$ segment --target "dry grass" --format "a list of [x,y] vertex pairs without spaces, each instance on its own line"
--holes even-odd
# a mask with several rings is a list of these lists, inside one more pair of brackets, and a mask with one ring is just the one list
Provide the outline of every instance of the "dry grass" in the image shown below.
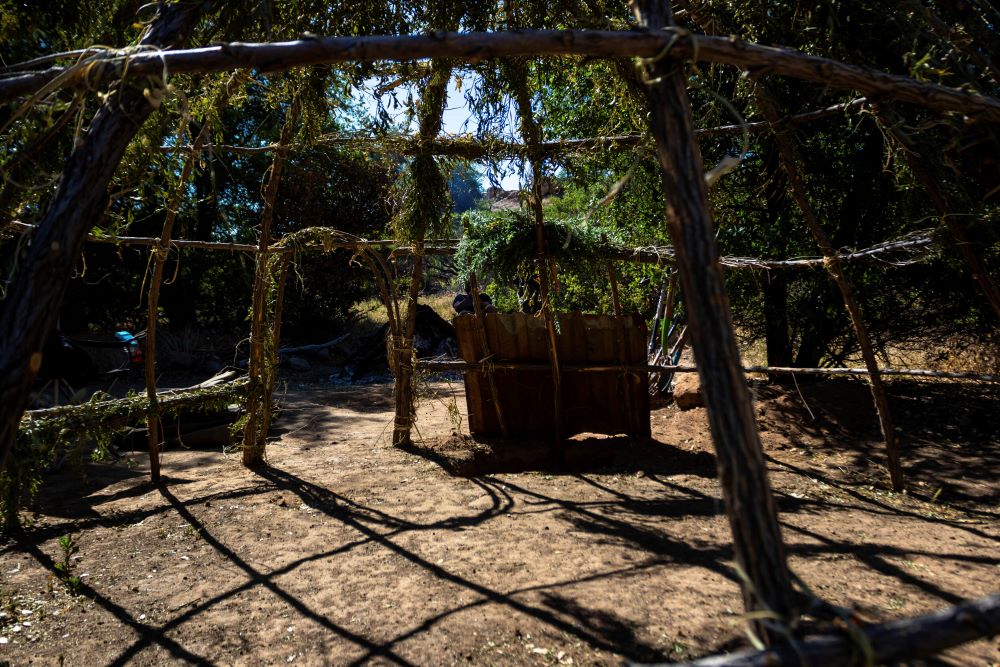
[[[371,298],[357,303],[353,306],[351,311],[355,318],[357,327],[362,331],[373,331],[388,322],[383,302],[378,298]],[[454,298],[454,292],[445,291],[420,296],[419,303],[431,306],[443,319],[450,322],[454,314],[452,307],[452,302]]]
[[985,340],[958,335],[954,335],[946,339],[923,341],[893,347],[887,350],[888,362],[891,367],[904,368],[917,368],[941,371],[969,371],[987,374],[1000,374],[1000,336],[995,335]]
[[[956,334],[945,339],[935,339],[902,343],[890,346],[879,360],[880,364],[890,368],[907,369],[922,369],[938,371],[968,371],[985,374],[1000,374],[1000,334],[984,340]],[[766,343],[763,339],[747,342],[751,338],[742,332],[737,331],[742,359],[745,365],[767,365]],[[851,367],[864,367],[864,361],[859,353],[846,358],[845,365]]]

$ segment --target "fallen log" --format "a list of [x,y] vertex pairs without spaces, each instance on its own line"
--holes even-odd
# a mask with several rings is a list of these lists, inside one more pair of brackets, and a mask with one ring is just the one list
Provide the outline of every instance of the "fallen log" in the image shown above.
[[333,339],[324,343],[312,344],[304,345],[296,347],[283,347],[278,350],[278,355],[285,355],[309,353],[316,353],[323,352],[340,344],[350,337],[351,333],[346,333]]
[[823,635],[808,637],[794,643],[784,643],[759,651],[745,651],[722,656],[714,656],[684,663],[659,663],[656,667],[670,665],[674,667],[775,667],[809,665],[813,667],[849,667],[857,665],[892,663],[931,656],[963,643],[1000,634],[1000,594],[996,594],[927,615],[895,621],[860,629],[864,639],[855,639],[847,635]]

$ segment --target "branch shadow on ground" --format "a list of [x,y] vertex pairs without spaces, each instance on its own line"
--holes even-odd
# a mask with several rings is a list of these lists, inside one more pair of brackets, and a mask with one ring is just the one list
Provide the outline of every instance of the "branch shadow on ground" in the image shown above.
[[[967,507],[996,505],[1000,500],[1000,489],[995,482],[1000,475],[1000,462],[995,455],[997,444],[994,416],[1000,412],[1000,385],[980,383],[933,383],[895,379],[887,384],[891,410],[901,443],[899,456],[911,495]],[[805,436],[822,442],[822,454],[838,454],[845,463],[851,477],[882,488],[886,485],[885,448],[867,384],[858,379],[829,378],[810,382],[800,382],[795,392],[783,386],[759,385],[756,390],[758,422],[761,429],[788,436],[793,442]],[[827,474],[848,482],[847,476],[830,469]]]
[[[613,628],[618,626],[608,618],[603,625],[585,626],[575,617],[568,617],[559,610],[517,599],[517,595],[528,590],[545,590],[551,587],[572,585],[584,581],[584,577],[554,584],[534,586],[529,589],[503,592],[457,574],[392,541],[393,534],[379,533],[363,520],[371,510],[350,502],[331,491],[282,470],[267,468],[259,472],[263,477],[272,481],[280,489],[294,493],[304,502],[349,526],[380,546],[425,570],[436,579],[457,585],[475,594],[479,598],[475,603],[460,606],[429,619],[368,651],[350,664],[360,664],[376,657],[391,658],[393,647],[417,633],[426,631],[448,616],[470,607],[485,604],[497,604],[535,619],[556,631],[575,637],[597,649],[624,655],[631,659],[664,658],[654,647],[636,642],[630,645],[619,645],[616,640],[620,633],[610,636],[601,632],[602,628]],[[470,523],[468,518],[453,518],[424,525],[404,523],[404,530],[427,530],[458,529]],[[509,489],[521,490],[507,481],[501,482],[488,478],[472,480],[494,497],[501,494],[513,503]],[[691,558],[693,564],[702,565],[713,560],[713,554],[700,551]],[[354,509],[344,513],[345,505]],[[509,505],[502,513],[509,512]],[[477,518],[475,524],[483,519]]]
[[405,451],[433,462],[451,475],[463,477],[480,477],[486,475],[535,471],[559,474],[570,472],[632,473],[641,472],[687,474],[710,478],[715,476],[715,457],[706,452],[684,450],[651,438],[632,438],[625,436],[589,436],[585,434],[567,441],[560,457],[554,450],[552,440],[526,439],[488,440],[455,435],[444,438],[434,438],[412,442],[401,447]]

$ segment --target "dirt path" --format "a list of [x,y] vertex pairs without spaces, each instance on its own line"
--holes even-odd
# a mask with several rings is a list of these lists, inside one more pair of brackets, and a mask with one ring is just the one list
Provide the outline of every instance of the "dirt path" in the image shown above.
[[[558,474],[531,472],[452,477],[431,459],[387,447],[391,418],[391,388],[378,386],[297,388],[288,398],[263,470],[252,472],[216,451],[173,450],[164,455],[165,491],[145,484],[146,461],[135,453],[133,466],[87,466],[85,482],[67,470],[48,481],[22,544],[6,543],[1,554],[0,659],[18,665],[214,664],[227,665],[467,664],[486,665],[620,664],[622,657],[638,660],[679,659],[742,646],[741,605],[703,410],[654,409],[652,443],[629,445],[607,440],[619,453],[611,466]],[[760,388],[757,407],[792,567],[818,594],[873,621],[917,614],[1000,589],[997,472],[996,391],[926,390],[898,384],[893,392],[908,436],[906,455],[917,498],[884,491],[877,436],[859,383],[821,383],[798,393]],[[455,445],[453,418],[466,408],[460,395],[450,411],[446,385],[433,385],[445,398],[422,402],[418,424],[426,447],[443,451]],[[1000,660],[996,639],[960,647],[945,658],[953,665],[996,665]],[[52,574],[61,554],[58,537],[71,533],[79,548],[69,568],[82,582],[77,596]],[[949,419],[928,419],[936,409]]]

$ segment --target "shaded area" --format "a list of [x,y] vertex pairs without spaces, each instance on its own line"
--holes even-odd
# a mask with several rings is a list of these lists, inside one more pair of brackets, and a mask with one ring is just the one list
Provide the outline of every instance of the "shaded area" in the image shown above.
[[[3,569],[26,554],[45,577],[59,574],[54,566],[55,538],[76,533],[92,573],[105,561],[130,574],[85,580],[84,594],[97,605],[103,625],[73,611],[57,622],[107,638],[114,652],[85,659],[104,664],[143,662],[231,663],[241,655],[268,653],[276,663],[294,653],[335,664],[500,664],[553,663],[561,650],[581,664],[672,659],[740,646],[739,586],[706,432],[697,415],[660,407],[653,415],[655,439],[583,438],[569,446],[614,453],[609,461],[582,455],[578,469],[535,468],[538,472],[450,476],[433,445],[402,452],[377,443],[379,431],[391,416],[390,387],[356,387],[347,392],[312,390],[289,395],[271,465],[252,474],[211,451],[168,451],[165,491],[146,483],[143,469],[87,464],[87,481],[67,469],[56,476],[59,485],[39,497],[39,525],[0,551]],[[765,430],[768,463],[791,561],[798,574],[826,600],[855,605],[873,622],[958,601],[992,576],[997,541],[989,507],[970,506],[965,514],[938,512],[932,503],[877,492],[855,471],[837,468],[808,436],[793,448]],[[852,451],[853,439],[817,422],[808,425],[829,441],[830,456]],[[439,432],[449,423],[441,406],[424,421]],[[12,650],[48,656],[49,644],[8,646]],[[758,406],[773,416],[775,401],[758,397]],[[158,568],[159,587],[141,583]],[[177,566],[179,554],[190,555],[190,565]],[[285,626],[296,628],[294,637],[279,636]],[[195,572],[215,573],[201,585]]]

